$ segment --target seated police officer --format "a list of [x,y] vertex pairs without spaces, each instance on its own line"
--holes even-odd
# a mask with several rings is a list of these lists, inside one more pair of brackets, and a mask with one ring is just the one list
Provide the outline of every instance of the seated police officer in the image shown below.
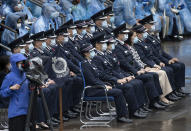
[[[123,122],[128,123],[133,121],[131,120],[129,120],[128,117],[128,113],[126,105],[125,99],[121,90],[119,89],[114,88],[109,85],[105,84],[104,82],[99,79],[99,73],[96,67],[93,66],[91,58],[92,59],[95,55],[95,51],[94,53],[93,48],[91,44],[86,44],[81,48],[81,52],[84,57],[86,60],[81,63],[81,65],[83,73],[85,80],[86,86],[101,86],[105,88],[106,88],[108,96],[113,96],[114,98],[115,103],[116,107],[117,117],[118,122]],[[96,89],[91,89],[86,92],[86,95],[89,96],[94,96],[98,97],[100,96],[104,96],[105,94],[103,89],[98,89],[94,88]]]

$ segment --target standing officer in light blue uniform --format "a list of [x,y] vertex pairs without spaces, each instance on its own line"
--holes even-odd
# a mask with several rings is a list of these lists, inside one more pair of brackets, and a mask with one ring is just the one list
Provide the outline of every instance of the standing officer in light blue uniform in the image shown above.
[[135,16],[135,9],[136,1],[134,0],[115,0],[113,4],[113,8],[115,16],[115,24],[116,26],[120,26],[121,24],[126,23],[130,26],[128,27],[131,27],[135,25],[136,25],[137,22]]
[[32,33],[34,34],[39,33],[39,32],[48,30],[52,28],[54,29],[58,26],[56,21],[52,19],[59,17],[57,16],[59,16],[59,12],[57,11],[56,10],[51,4],[47,3],[43,4],[42,10],[42,14],[41,15],[35,23],[33,24],[32,29]]
[[23,7],[23,8],[22,12],[26,13],[28,17],[29,20],[32,21],[33,21],[34,17],[29,9],[25,4],[24,0],[22,1],[21,2],[21,3]]

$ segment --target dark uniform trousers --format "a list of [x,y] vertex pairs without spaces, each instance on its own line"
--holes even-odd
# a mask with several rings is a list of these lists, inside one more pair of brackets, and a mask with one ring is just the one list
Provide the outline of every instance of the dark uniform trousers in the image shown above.
[[[124,98],[122,90],[115,88],[112,89],[108,91],[107,90],[107,95],[110,96],[114,97],[115,107],[116,105],[116,110],[118,118],[126,116],[128,116],[128,112],[127,110],[125,98]],[[87,89],[86,95],[90,97],[90,96],[93,97],[105,96],[105,93],[103,89],[89,89],[88,91]],[[92,95],[89,95],[90,94]]]

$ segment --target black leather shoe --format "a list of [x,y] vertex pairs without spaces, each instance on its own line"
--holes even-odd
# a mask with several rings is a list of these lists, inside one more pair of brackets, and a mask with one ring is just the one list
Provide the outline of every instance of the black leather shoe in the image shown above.
[[77,118],[77,115],[76,115],[72,113],[66,112],[68,113],[64,113],[64,116],[71,119],[76,118]]
[[178,97],[175,93],[171,93],[173,94],[171,95],[179,100],[183,97]]
[[71,109],[72,112],[79,114],[80,113],[80,109],[76,108]]
[[159,104],[166,107],[170,105],[169,104],[164,102],[160,100],[159,99],[158,104]]
[[139,110],[137,110],[133,115],[134,117],[144,119],[142,118],[146,118],[147,115],[144,115],[139,112]]
[[183,94],[188,95],[191,93],[184,91],[182,90],[184,89],[179,89],[178,93],[179,92]]
[[177,91],[175,91],[176,96],[181,97],[185,97],[186,95],[181,93]]
[[150,112],[148,111],[147,111],[142,108],[140,108],[139,111],[143,113],[148,114]]
[[163,110],[167,107],[161,105],[156,102],[153,104],[153,106],[154,108],[159,110]]
[[167,98],[169,100],[174,102],[179,100],[178,99],[172,95],[169,95]]
[[79,114],[72,111],[73,110],[68,110],[68,113],[73,115],[77,115]]
[[149,112],[152,112],[153,110],[145,106],[144,105],[143,109]]
[[66,122],[70,120],[70,118],[63,116],[63,121]]
[[56,118],[52,117],[51,119],[53,122],[60,123],[60,122],[61,121]]
[[116,119],[118,120],[116,121],[123,123],[132,123],[134,121],[125,117],[121,117]]
[[[59,125],[60,124],[52,121],[51,122],[53,126],[54,127],[58,127]],[[50,123],[48,123],[47,124],[50,128]]]

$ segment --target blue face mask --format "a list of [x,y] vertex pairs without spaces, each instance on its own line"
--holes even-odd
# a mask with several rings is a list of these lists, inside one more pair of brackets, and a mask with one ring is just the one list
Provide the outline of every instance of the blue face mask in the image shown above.
[[112,50],[115,50],[115,44],[112,44],[111,47]]
[[91,26],[93,27],[90,27],[90,32],[93,34],[95,31],[95,26]]
[[43,42],[41,47],[43,51],[46,47],[47,47],[46,42]]
[[107,21],[106,20],[102,22],[102,27],[103,27],[107,28],[108,26]]
[[51,45],[53,46],[56,45],[56,41],[57,40],[53,39],[52,38],[50,46]]
[[126,41],[128,38],[128,34],[124,34],[123,41]]
[[69,38],[68,37],[64,37],[64,42],[68,42],[69,40]]
[[114,22],[114,17],[111,17],[110,20],[111,24],[115,23]]
[[86,30],[84,30],[86,29],[82,30],[82,34],[81,32],[82,36],[86,35]]
[[106,51],[107,49],[107,44],[105,43],[103,44],[102,45],[102,51]]
[[77,33],[76,29],[73,29],[72,32],[73,37],[74,37],[78,34]]
[[33,44],[30,44],[29,47],[28,46],[30,53],[34,48]]
[[146,39],[148,35],[146,32],[144,33],[143,34],[143,39]]
[[92,60],[95,56],[95,51],[91,51],[90,53],[90,57]]
[[139,40],[137,36],[133,39],[133,42],[134,44],[138,42]]
[[156,31],[155,30],[155,25],[153,25],[150,30],[152,32]]
[[25,49],[20,49],[20,53],[23,54],[25,54]]

